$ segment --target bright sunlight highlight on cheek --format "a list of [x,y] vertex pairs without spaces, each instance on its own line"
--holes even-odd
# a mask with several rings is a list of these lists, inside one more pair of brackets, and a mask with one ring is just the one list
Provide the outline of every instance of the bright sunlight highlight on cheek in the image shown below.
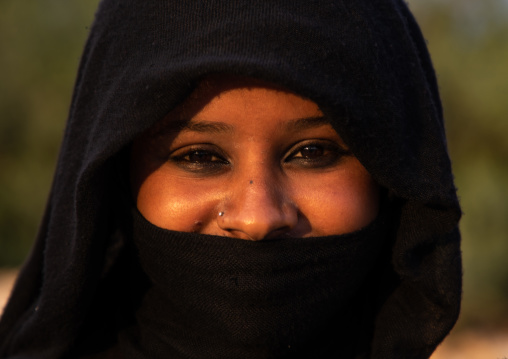
[[379,203],[379,189],[369,174],[349,150],[315,103],[290,92],[257,80],[232,77],[210,77],[179,107],[134,142],[131,158],[131,184],[138,208],[146,219],[159,227],[174,230],[235,237],[250,240],[261,240],[283,235],[296,237],[340,234],[355,231],[369,224],[377,215]]

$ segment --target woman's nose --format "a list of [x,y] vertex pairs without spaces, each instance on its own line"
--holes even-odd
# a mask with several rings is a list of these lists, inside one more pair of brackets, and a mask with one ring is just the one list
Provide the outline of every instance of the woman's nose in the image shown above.
[[249,178],[230,183],[230,195],[224,202],[217,215],[217,220],[219,227],[230,235],[234,237],[250,240],[260,240],[274,238],[281,235],[287,235],[298,224],[298,211],[296,206],[290,201],[284,188],[274,177],[266,176],[266,178]]

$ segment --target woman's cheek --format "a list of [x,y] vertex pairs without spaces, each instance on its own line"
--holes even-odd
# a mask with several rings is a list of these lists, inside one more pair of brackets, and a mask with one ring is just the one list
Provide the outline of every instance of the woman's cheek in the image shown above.
[[314,236],[320,236],[342,234],[356,231],[366,226],[376,218],[379,210],[379,187],[366,170],[359,164],[351,166],[346,170],[332,172],[320,175],[310,176],[305,180],[301,177],[299,182],[306,184],[298,186],[295,192],[295,201],[302,215],[306,217],[310,224]]
[[137,207],[141,214],[150,222],[159,227],[176,231],[189,232],[202,232],[205,227],[209,227],[211,221],[213,221],[217,205],[217,199],[220,195],[216,185],[207,181],[194,180],[189,178],[175,176],[166,174],[163,168],[154,172],[147,177],[141,185],[137,197]]

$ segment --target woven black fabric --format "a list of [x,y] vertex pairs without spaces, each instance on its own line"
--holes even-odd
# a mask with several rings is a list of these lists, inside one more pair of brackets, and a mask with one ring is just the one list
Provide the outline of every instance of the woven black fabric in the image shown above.
[[372,333],[372,324],[357,325],[372,295],[370,287],[385,240],[386,228],[386,216],[382,216],[367,227],[354,233],[336,236],[304,238],[284,238],[254,242],[234,238],[203,235],[165,230],[152,225],[134,209],[133,237],[142,267],[152,284],[136,314],[137,322],[121,334],[120,345],[125,358],[324,358],[351,358],[366,354],[367,348],[361,340]]
[[316,102],[357,158],[398,205],[397,220],[392,229],[391,258],[387,272],[370,290],[383,300],[376,309],[374,334],[366,339],[366,355],[375,358],[427,358],[454,325],[460,309],[461,279],[460,237],[457,225],[460,215],[446,144],[441,107],[435,76],[424,40],[415,21],[402,0],[348,0],[318,1],[312,0],[234,1],[102,0],[81,61],[64,138],[47,207],[34,248],[22,271],[0,322],[0,358],[60,358],[98,352],[114,345],[118,328],[128,325],[136,301],[123,307],[131,263],[126,255],[118,197],[117,161],[134,138],[168,113],[190,93],[201,78],[212,73],[228,73],[258,78],[283,86]]

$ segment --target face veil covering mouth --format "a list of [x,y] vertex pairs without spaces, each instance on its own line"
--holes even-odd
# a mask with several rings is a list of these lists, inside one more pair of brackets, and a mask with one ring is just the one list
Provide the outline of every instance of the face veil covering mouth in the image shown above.
[[384,241],[385,219],[381,216],[359,231],[342,235],[306,238],[284,238],[254,242],[241,239],[171,231],[154,226],[133,209],[133,241],[141,266],[152,284],[136,313],[137,323],[120,334],[120,346],[126,358],[300,358],[357,357],[355,342],[362,301],[366,294],[362,289],[371,275]]

